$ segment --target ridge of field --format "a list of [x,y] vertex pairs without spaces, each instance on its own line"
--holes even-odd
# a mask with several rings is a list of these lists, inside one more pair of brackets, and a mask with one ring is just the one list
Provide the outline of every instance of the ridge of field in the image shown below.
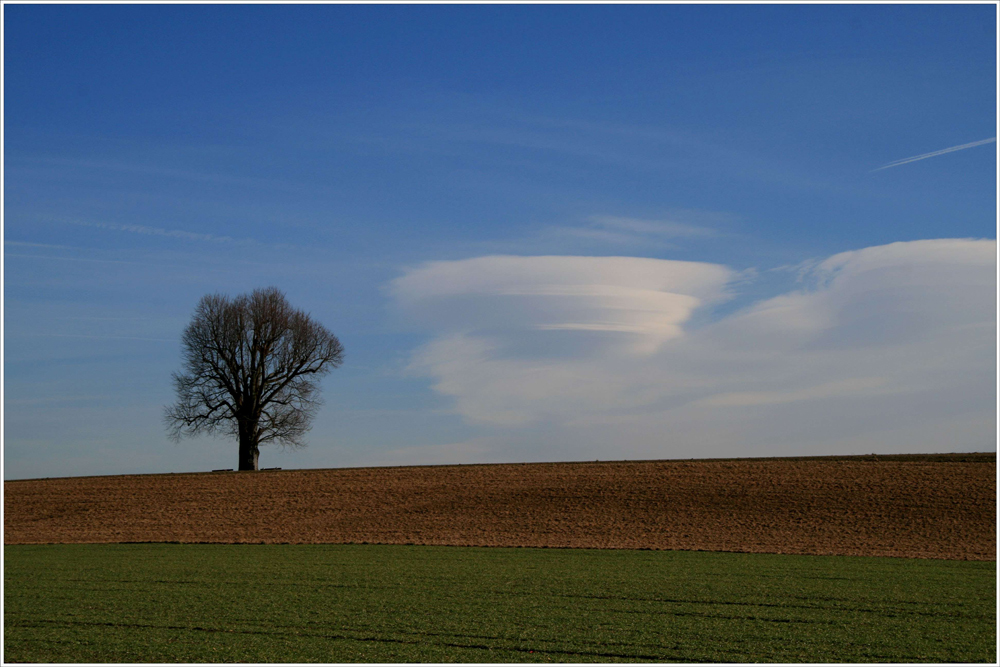
[[205,543],[351,543],[688,550],[827,555],[885,556],[969,560],[996,560],[996,453],[976,454],[496,464],[87,477],[5,481],[4,544],[160,542]]
[[20,545],[4,547],[4,661],[35,662],[258,662],[262,663],[345,662],[778,662],[996,662],[996,577],[993,563],[934,560],[619,550],[497,549],[370,545],[142,545]]

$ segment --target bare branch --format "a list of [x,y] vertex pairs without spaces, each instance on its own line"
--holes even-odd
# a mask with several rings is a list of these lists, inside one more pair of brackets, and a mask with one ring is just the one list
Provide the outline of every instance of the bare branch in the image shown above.
[[257,445],[270,442],[297,447],[305,446],[303,439],[320,404],[318,379],[343,363],[344,349],[337,337],[304,312],[293,309],[279,290],[267,287],[232,299],[224,295],[208,295],[202,298],[182,338],[184,371],[173,376],[178,402],[166,409],[164,417],[170,437],[175,440],[201,433],[229,435],[239,438],[242,470],[247,456],[252,455],[255,469]]

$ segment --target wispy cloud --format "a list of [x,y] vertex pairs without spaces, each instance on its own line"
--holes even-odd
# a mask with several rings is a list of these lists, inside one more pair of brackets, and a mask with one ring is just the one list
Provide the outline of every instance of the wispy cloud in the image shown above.
[[119,399],[119,396],[107,395],[86,394],[88,395],[70,396],[56,396],[40,398],[22,399],[17,399],[5,398],[5,404],[8,406],[21,406],[44,405],[59,403],[93,402],[102,401],[114,401]]
[[38,255],[4,252],[4,258],[14,258],[48,260],[90,263],[109,264],[125,264],[149,266],[150,262],[137,260],[133,261],[127,260],[105,259],[78,257],[71,257],[55,255]]
[[91,173],[95,172],[108,171],[153,175],[168,178],[206,183],[233,185],[256,188],[274,188],[297,191],[302,190],[302,184],[267,178],[220,173],[204,172],[166,167],[156,164],[144,164],[136,162],[119,162],[108,160],[89,160],[44,156],[18,156],[17,159],[30,163],[77,169]]
[[7,246],[40,248],[57,249],[77,249],[70,246],[52,244],[25,242],[4,240],[4,245]]
[[[640,244],[644,245],[673,246],[672,242],[682,239],[699,239],[714,238],[725,235],[714,227],[690,222],[681,222],[675,219],[664,219],[652,220],[621,216],[595,215],[589,218],[586,224],[578,226],[564,226],[550,227],[543,230],[542,235],[583,240],[608,245],[626,246]],[[717,220],[721,215],[697,211],[679,213],[676,217],[686,218],[691,217],[702,218],[710,216]]]
[[173,229],[168,229],[131,224],[120,224],[63,219],[59,222],[85,227],[153,236],[161,236],[196,241],[204,241],[224,243],[248,243],[248,240],[238,240],[231,237],[205,234]]
[[996,141],[996,137],[981,140],[951,147],[919,155],[901,159],[887,164],[872,170],[873,172],[929,158],[982,145],[992,143]]
[[131,336],[109,335],[62,334],[50,333],[33,333],[29,335],[33,337],[40,336],[66,338],[78,338],[108,340],[135,340],[151,342],[160,342],[175,343],[177,339],[167,338],[158,338]]
[[594,216],[590,219],[595,225],[608,229],[621,231],[634,234],[674,238],[711,237],[720,235],[718,231],[709,227],[666,220],[647,220],[627,217],[611,216]]

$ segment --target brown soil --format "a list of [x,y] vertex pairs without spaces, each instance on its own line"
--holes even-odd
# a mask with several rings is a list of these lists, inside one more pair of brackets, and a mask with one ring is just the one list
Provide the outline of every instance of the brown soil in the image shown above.
[[141,475],[5,481],[4,544],[149,542],[278,543],[361,543],[665,549],[996,560],[996,454],[967,455],[518,464]]

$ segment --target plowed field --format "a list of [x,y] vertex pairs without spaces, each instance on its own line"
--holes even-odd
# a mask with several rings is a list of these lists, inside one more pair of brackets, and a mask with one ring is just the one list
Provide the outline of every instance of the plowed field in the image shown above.
[[996,560],[996,454],[965,455],[925,456],[514,464],[207,473],[64,478],[5,481],[4,544],[151,542],[271,543],[361,543],[701,550],[801,554],[864,555],[975,560]]

